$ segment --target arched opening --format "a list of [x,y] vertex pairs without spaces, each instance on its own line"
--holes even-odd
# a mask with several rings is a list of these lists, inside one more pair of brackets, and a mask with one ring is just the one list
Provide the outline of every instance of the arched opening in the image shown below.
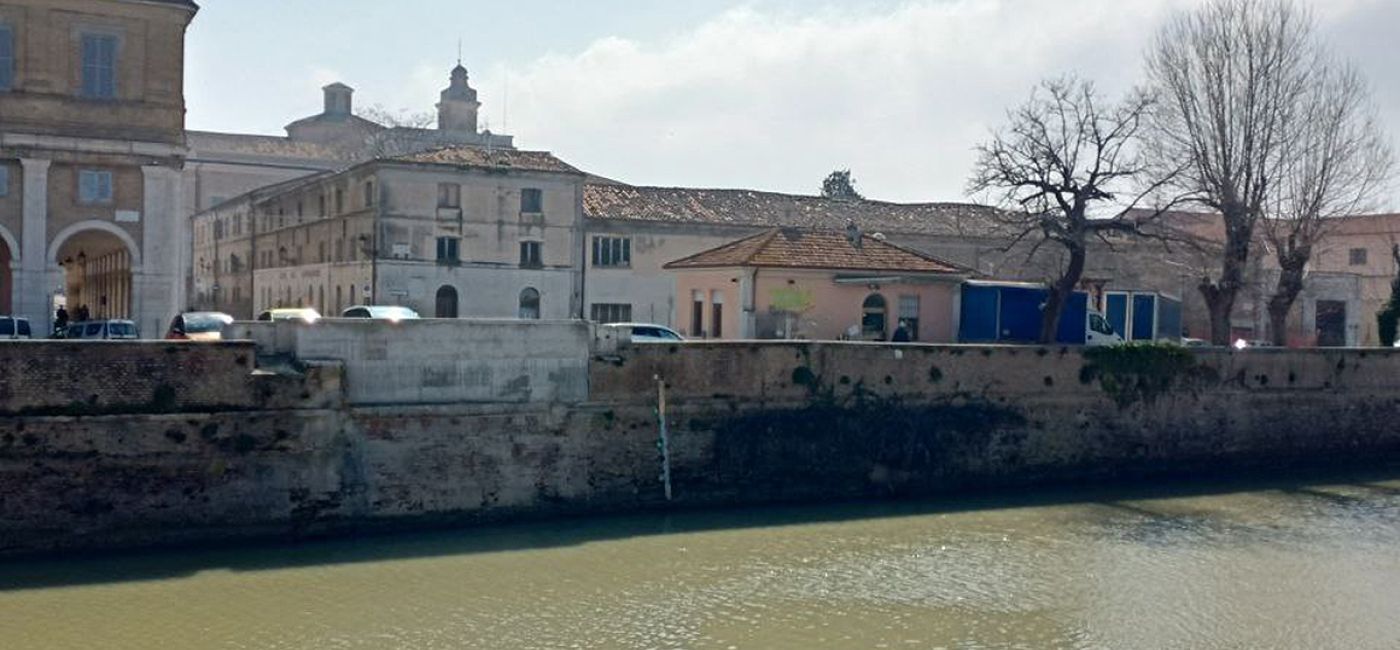
[[878,340],[882,341],[886,339],[887,311],[887,304],[885,298],[879,294],[872,294],[865,299],[862,309],[863,313],[861,322],[862,338],[869,340]]
[[435,304],[435,317],[440,318],[458,318],[458,295],[456,289],[449,285],[444,285],[437,290]]
[[537,320],[541,318],[541,309],[540,294],[535,288],[526,288],[521,293],[519,299],[519,318],[524,319]]
[[62,269],[63,279],[63,295],[55,302],[65,307],[70,321],[93,319],[132,319],[133,269],[137,266],[130,238],[106,228],[84,227],[78,229],[56,241],[53,258]]

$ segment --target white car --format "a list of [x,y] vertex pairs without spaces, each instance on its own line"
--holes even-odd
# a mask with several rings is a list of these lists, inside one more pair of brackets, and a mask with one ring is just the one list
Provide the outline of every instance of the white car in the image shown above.
[[342,311],[341,318],[356,318],[386,320],[393,322],[398,322],[404,320],[415,320],[421,318],[417,312],[407,307],[399,306],[353,306]]
[[681,342],[686,339],[674,330],[668,327],[654,324],[640,323],[612,323],[602,325],[601,327],[629,332],[631,341],[635,343],[660,343]]

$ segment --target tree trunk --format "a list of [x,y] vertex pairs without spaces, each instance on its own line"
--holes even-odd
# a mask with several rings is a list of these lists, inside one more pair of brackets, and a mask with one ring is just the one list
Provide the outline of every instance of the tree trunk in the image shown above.
[[1203,281],[1200,287],[1208,310],[1211,329],[1211,344],[1219,346],[1230,346],[1232,333],[1231,318],[1238,292],[1244,286],[1244,272],[1247,265],[1252,228],[1230,226],[1231,216],[1226,214],[1226,242],[1223,256],[1221,277],[1217,282]]
[[1272,341],[1275,345],[1282,346],[1287,345],[1287,319],[1292,306],[1303,289],[1304,269],[1302,265],[1289,264],[1282,267],[1274,295],[1269,299],[1268,308]]
[[1086,261],[1086,252],[1084,246],[1069,246],[1070,262],[1058,280],[1050,286],[1043,312],[1040,336],[1040,344],[1050,344],[1056,341],[1060,320],[1065,306],[1082,276]]

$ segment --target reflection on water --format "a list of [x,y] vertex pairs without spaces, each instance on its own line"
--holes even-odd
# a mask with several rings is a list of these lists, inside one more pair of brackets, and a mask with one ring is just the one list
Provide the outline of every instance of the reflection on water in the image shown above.
[[861,504],[612,518],[275,547],[169,552],[0,565],[0,648],[740,648],[1400,648],[1400,481],[1350,478],[1299,486],[1259,486],[1198,495],[1093,492],[888,505]]

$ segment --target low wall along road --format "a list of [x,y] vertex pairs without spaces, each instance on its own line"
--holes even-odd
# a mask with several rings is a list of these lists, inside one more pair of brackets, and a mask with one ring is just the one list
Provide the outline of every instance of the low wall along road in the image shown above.
[[[394,325],[328,321],[312,326],[240,324],[253,343],[29,343],[0,345],[0,553],[308,534],[657,507],[936,494],[952,490],[1163,475],[1219,475],[1316,463],[1383,463],[1400,451],[1400,355],[1388,350],[1263,350],[1097,349],[762,342],[637,345],[595,338],[587,324],[501,321],[427,321]],[[673,502],[664,498],[656,411],[660,385],[666,385]]]

